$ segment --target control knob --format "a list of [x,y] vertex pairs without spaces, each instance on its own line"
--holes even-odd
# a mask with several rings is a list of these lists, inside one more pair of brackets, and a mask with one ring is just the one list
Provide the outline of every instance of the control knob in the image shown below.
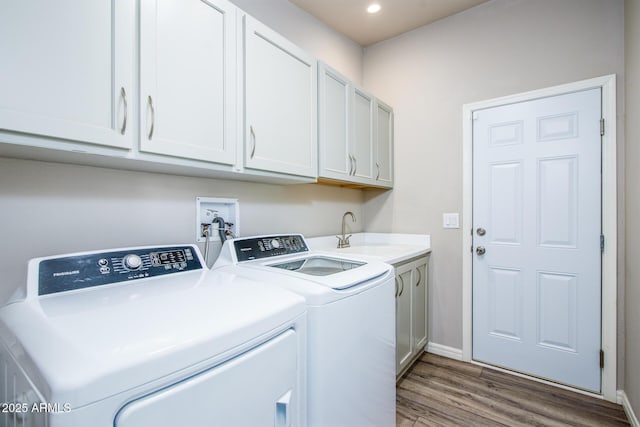
[[280,247],[280,241],[277,239],[273,239],[271,242],[271,246],[276,249]]
[[123,259],[123,263],[125,267],[131,270],[134,270],[139,269],[142,265],[142,261],[141,257],[135,254],[127,254]]

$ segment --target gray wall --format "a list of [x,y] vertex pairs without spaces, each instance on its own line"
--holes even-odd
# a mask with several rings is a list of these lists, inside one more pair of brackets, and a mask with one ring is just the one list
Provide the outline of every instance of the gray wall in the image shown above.
[[[365,211],[368,231],[383,231],[428,233],[432,235],[431,280],[429,313],[430,341],[459,349],[462,345],[462,230],[446,230],[442,228],[442,213],[462,211],[462,108],[463,104],[614,73],[618,74],[619,95],[622,95],[624,64],[624,4],[622,0],[494,0],[461,13],[367,48],[364,59],[364,86],[395,107],[396,183],[393,193],[365,193]],[[622,96],[618,113],[622,112]]]
[[624,388],[636,415],[640,417],[640,262],[640,250],[636,244],[640,238],[640,3],[636,0],[626,0],[625,5],[625,44],[626,88],[625,98],[626,106],[626,168],[626,232],[627,236],[626,263],[625,328],[626,341],[625,364],[625,377]]
[[[240,202],[240,222],[242,235],[296,231],[312,236],[338,233],[342,212],[352,210],[360,221],[353,225],[353,231],[360,231],[364,226],[362,210],[363,200],[362,191],[315,185],[280,186],[134,172],[0,158],[0,294],[0,301],[4,301],[16,286],[25,281],[27,259],[34,257],[70,252],[114,247],[195,242],[195,200],[197,196],[238,198]],[[338,34],[285,0],[239,1],[239,6],[313,54],[327,61],[357,82],[362,78],[362,50],[360,46]]]

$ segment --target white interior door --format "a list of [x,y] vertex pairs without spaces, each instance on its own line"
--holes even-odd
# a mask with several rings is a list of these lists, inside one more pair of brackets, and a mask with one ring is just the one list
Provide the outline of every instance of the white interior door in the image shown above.
[[601,346],[601,139],[600,129],[601,109],[601,89],[592,89],[573,93],[475,111],[473,128],[473,359],[595,392],[601,390],[600,352]]

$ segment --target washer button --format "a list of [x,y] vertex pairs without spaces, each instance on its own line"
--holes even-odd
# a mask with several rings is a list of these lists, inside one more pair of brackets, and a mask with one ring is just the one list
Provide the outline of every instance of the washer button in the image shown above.
[[123,263],[125,267],[131,270],[134,270],[139,269],[142,265],[142,261],[141,257],[135,254],[127,254],[123,259]]

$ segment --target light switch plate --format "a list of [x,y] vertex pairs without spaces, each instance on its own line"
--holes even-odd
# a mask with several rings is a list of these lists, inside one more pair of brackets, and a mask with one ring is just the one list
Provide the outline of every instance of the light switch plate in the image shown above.
[[460,228],[459,221],[459,213],[443,213],[443,228],[447,229],[448,228],[452,229],[456,229]]

